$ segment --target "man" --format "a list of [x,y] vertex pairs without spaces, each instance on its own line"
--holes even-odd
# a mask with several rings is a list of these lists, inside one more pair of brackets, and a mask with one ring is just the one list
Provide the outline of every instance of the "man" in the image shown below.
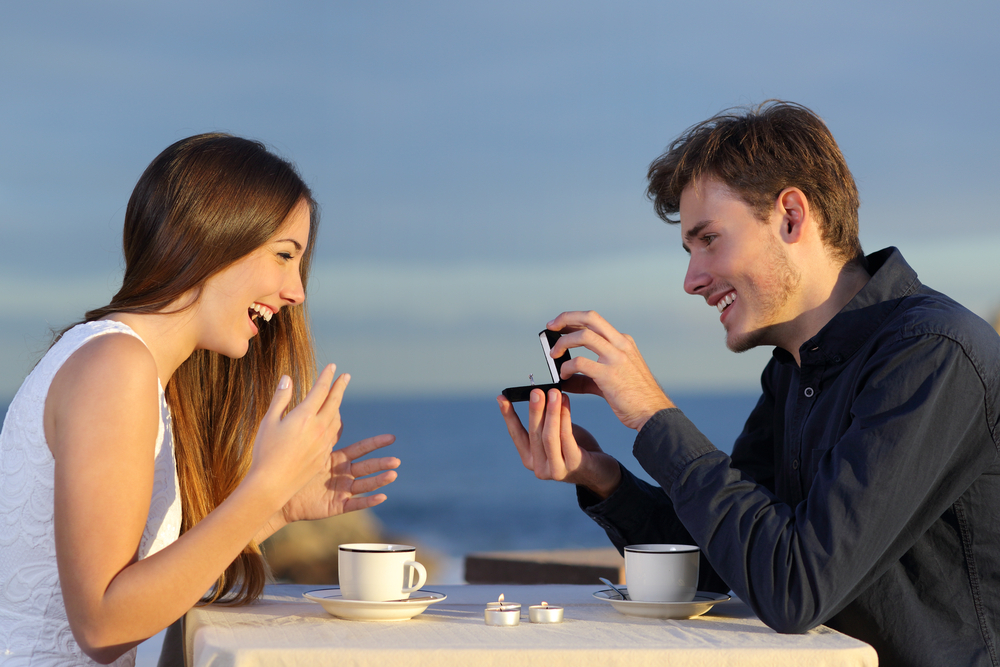
[[683,288],[718,310],[731,351],[769,344],[775,350],[761,377],[762,394],[729,458],[708,442],[661,390],[633,342],[593,312],[564,312],[546,326],[564,334],[552,351],[553,358],[576,346],[592,350],[598,359],[579,356],[561,366],[566,390],[603,396],[623,423],[638,432],[632,453],[660,487],[638,480],[571,421],[569,400],[557,391],[533,391],[525,430],[508,401],[497,399],[523,464],[540,478],[576,483],[580,506],[602,526],[619,550],[631,543],[696,543],[703,553],[700,589],[721,592],[731,589],[778,632],[803,632],[822,623],[873,644],[883,665],[998,665],[1000,612],[1000,462],[996,453],[1000,412],[1000,339],[990,326],[953,301],[922,285],[894,247],[863,257],[858,239],[858,191],[837,144],[820,118],[801,106],[773,101],[749,112],[716,116],[684,132],[650,168],[648,193],[659,216],[671,223],[678,212],[683,246],[691,257]]

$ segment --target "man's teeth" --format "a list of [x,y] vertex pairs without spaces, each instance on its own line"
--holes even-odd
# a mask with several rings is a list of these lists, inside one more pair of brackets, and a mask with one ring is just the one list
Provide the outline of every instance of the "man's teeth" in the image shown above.
[[722,312],[730,305],[736,300],[736,294],[734,291],[733,293],[727,294],[725,298],[721,300],[717,303],[717,307],[720,313]]
[[259,316],[263,317],[265,321],[269,322],[274,313],[270,309],[265,306],[255,303],[249,308],[256,312]]

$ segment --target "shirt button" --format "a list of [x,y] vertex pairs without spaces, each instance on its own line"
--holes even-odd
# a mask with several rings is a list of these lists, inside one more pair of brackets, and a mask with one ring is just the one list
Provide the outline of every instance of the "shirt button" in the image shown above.
[[792,469],[794,470],[798,470],[799,466],[799,460],[795,458],[792,462]]
[[808,398],[810,398],[815,394],[814,389],[810,387],[806,387],[804,391],[804,395]]

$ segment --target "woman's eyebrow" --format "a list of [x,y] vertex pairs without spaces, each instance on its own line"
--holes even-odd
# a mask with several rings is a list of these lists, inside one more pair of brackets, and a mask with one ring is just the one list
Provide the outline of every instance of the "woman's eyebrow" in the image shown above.
[[293,244],[298,251],[302,251],[302,246],[299,242],[294,239],[290,238],[286,238],[284,239],[279,239],[274,242],[276,243],[285,242],[289,242]]

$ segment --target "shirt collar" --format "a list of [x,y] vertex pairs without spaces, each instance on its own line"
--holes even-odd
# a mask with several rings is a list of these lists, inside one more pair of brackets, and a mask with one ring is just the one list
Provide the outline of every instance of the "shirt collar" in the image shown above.
[[[838,364],[849,359],[882,324],[903,298],[915,292],[921,285],[914,270],[908,265],[897,248],[889,247],[866,256],[866,262],[871,278],[852,300],[817,333],[800,347],[800,357],[803,366],[818,364]],[[780,348],[776,348],[773,353],[776,360],[785,363],[795,363],[792,355]]]

